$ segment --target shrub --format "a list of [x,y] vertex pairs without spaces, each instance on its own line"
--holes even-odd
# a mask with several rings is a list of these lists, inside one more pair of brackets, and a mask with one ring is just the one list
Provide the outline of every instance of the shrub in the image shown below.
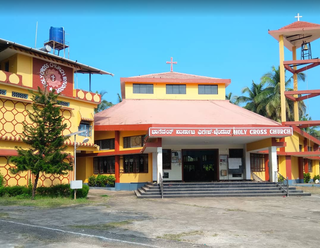
[[314,182],[318,179],[320,182],[320,175],[315,175],[313,178],[313,182]]
[[310,173],[306,173],[302,174],[304,175],[304,183],[309,183],[309,182],[311,178],[311,177]]
[[[77,189],[77,190],[76,194],[77,198],[86,198],[88,194],[89,190],[89,186],[84,184],[82,188],[83,189]],[[71,190],[71,198],[73,198],[74,194],[74,190]]]
[[96,185],[100,187],[102,187],[106,186],[106,185],[108,181],[108,177],[104,175],[101,175],[99,174],[96,179]]
[[0,197],[4,196],[6,192],[6,191],[5,187],[1,186],[0,187]]
[[27,189],[26,187],[22,186],[10,186],[12,187],[8,186],[10,187],[5,187],[6,192],[7,192],[10,197],[20,195],[25,193]]
[[93,175],[89,177],[88,180],[88,185],[91,186],[96,186],[96,177]]
[[0,172],[0,187],[4,185],[5,181],[5,180],[2,174]]
[[107,184],[113,187],[114,187],[116,179],[113,175],[109,175],[107,178]]
[[52,197],[69,197],[71,193],[70,184],[59,184],[54,186],[48,187],[38,187],[36,191],[38,195]]

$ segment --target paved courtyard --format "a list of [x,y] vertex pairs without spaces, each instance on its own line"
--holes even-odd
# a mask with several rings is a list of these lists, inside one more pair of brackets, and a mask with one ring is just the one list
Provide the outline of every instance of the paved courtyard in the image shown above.
[[189,198],[167,199],[137,199],[132,192],[117,192],[100,189],[90,190],[89,199],[94,203],[87,205],[81,205],[48,209],[22,206],[0,206],[0,247],[143,247],[291,247],[308,247],[317,246],[320,240],[320,195],[315,194],[310,197],[270,197],[248,198]]

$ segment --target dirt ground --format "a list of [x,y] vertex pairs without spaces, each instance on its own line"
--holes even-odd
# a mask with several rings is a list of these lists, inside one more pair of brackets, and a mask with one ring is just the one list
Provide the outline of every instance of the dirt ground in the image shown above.
[[124,247],[291,247],[311,247],[320,242],[320,190],[310,197],[298,197],[218,198],[187,198],[165,199],[137,199],[132,192],[118,192],[101,189],[91,189],[88,197],[92,204],[55,208],[41,208],[17,206],[0,206],[0,247],[62,247]]

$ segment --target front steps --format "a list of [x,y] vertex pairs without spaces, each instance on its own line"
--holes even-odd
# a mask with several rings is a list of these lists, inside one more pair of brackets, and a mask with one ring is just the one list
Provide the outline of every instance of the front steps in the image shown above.
[[[257,182],[245,181],[243,182],[229,182],[193,183],[189,183],[165,182],[163,185],[163,197],[166,198],[189,197],[250,197],[273,196],[286,196],[286,192],[279,186],[275,183],[265,182]],[[139,198],[161,198],[161,193],[159,185],[149,183],[135,191],[136,196]],[[309,196],[312,194],[298,190],[294,187],[290,186],[289,189],[289,196]]]

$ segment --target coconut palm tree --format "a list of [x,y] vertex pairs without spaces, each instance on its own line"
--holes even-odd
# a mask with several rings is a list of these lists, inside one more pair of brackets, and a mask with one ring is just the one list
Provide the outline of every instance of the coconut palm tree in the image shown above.
[[[112,104],[114,103],[110,102],[106,101],[108,100],[102,99],[103,97],[107,92],[106,91],[102,91],[100,92],[101,98],[101,103],[96,107],[98,108],[94,109],[94,113],[97,113],[102,111],[114,105]],[[98,91],[95,92],[98,93]]]
[[232,96],[232,92],[231,92],[225,96],[227,101],[228,99],[230,103],[236,104],[236,102],[237,96],[233,95],[235,96]]
[[[272,66],[272,70],[261,77],[261,85],[268,85],[259,96],[257,100],[261,103],[261,107],[265,107],[265,116],[272,119],[281,122],[281,114],[280,107],[281,109],[280,92],[280,67],[276,68],[277,67]],[[287,120],[294,120],[293,109],[293,101],[286,99],[286,106]],[[298,102],[299,116],[303,116],[306,110],[306,107],[303,101]],[[288,87],[294,77],[290,77],[285,83],[285,91],[292,91],[292,89]],[[298,80],[305,81],[305,74],[299,72],[298,76]]]
[[256,84],[253,80],[250,88],[248,87],[243,88],[241,92],[244,94],[248,93],[249,96],[244,96],[244,95],[236,97],[235,102],[235,104],[247,104],[243,107],[249,110],[257,113],[263,115],[265,115],[265,112],[263,107],[261,107],[261,101],[259,96],[263,91],[263,84],[259,83],[260,84]]

